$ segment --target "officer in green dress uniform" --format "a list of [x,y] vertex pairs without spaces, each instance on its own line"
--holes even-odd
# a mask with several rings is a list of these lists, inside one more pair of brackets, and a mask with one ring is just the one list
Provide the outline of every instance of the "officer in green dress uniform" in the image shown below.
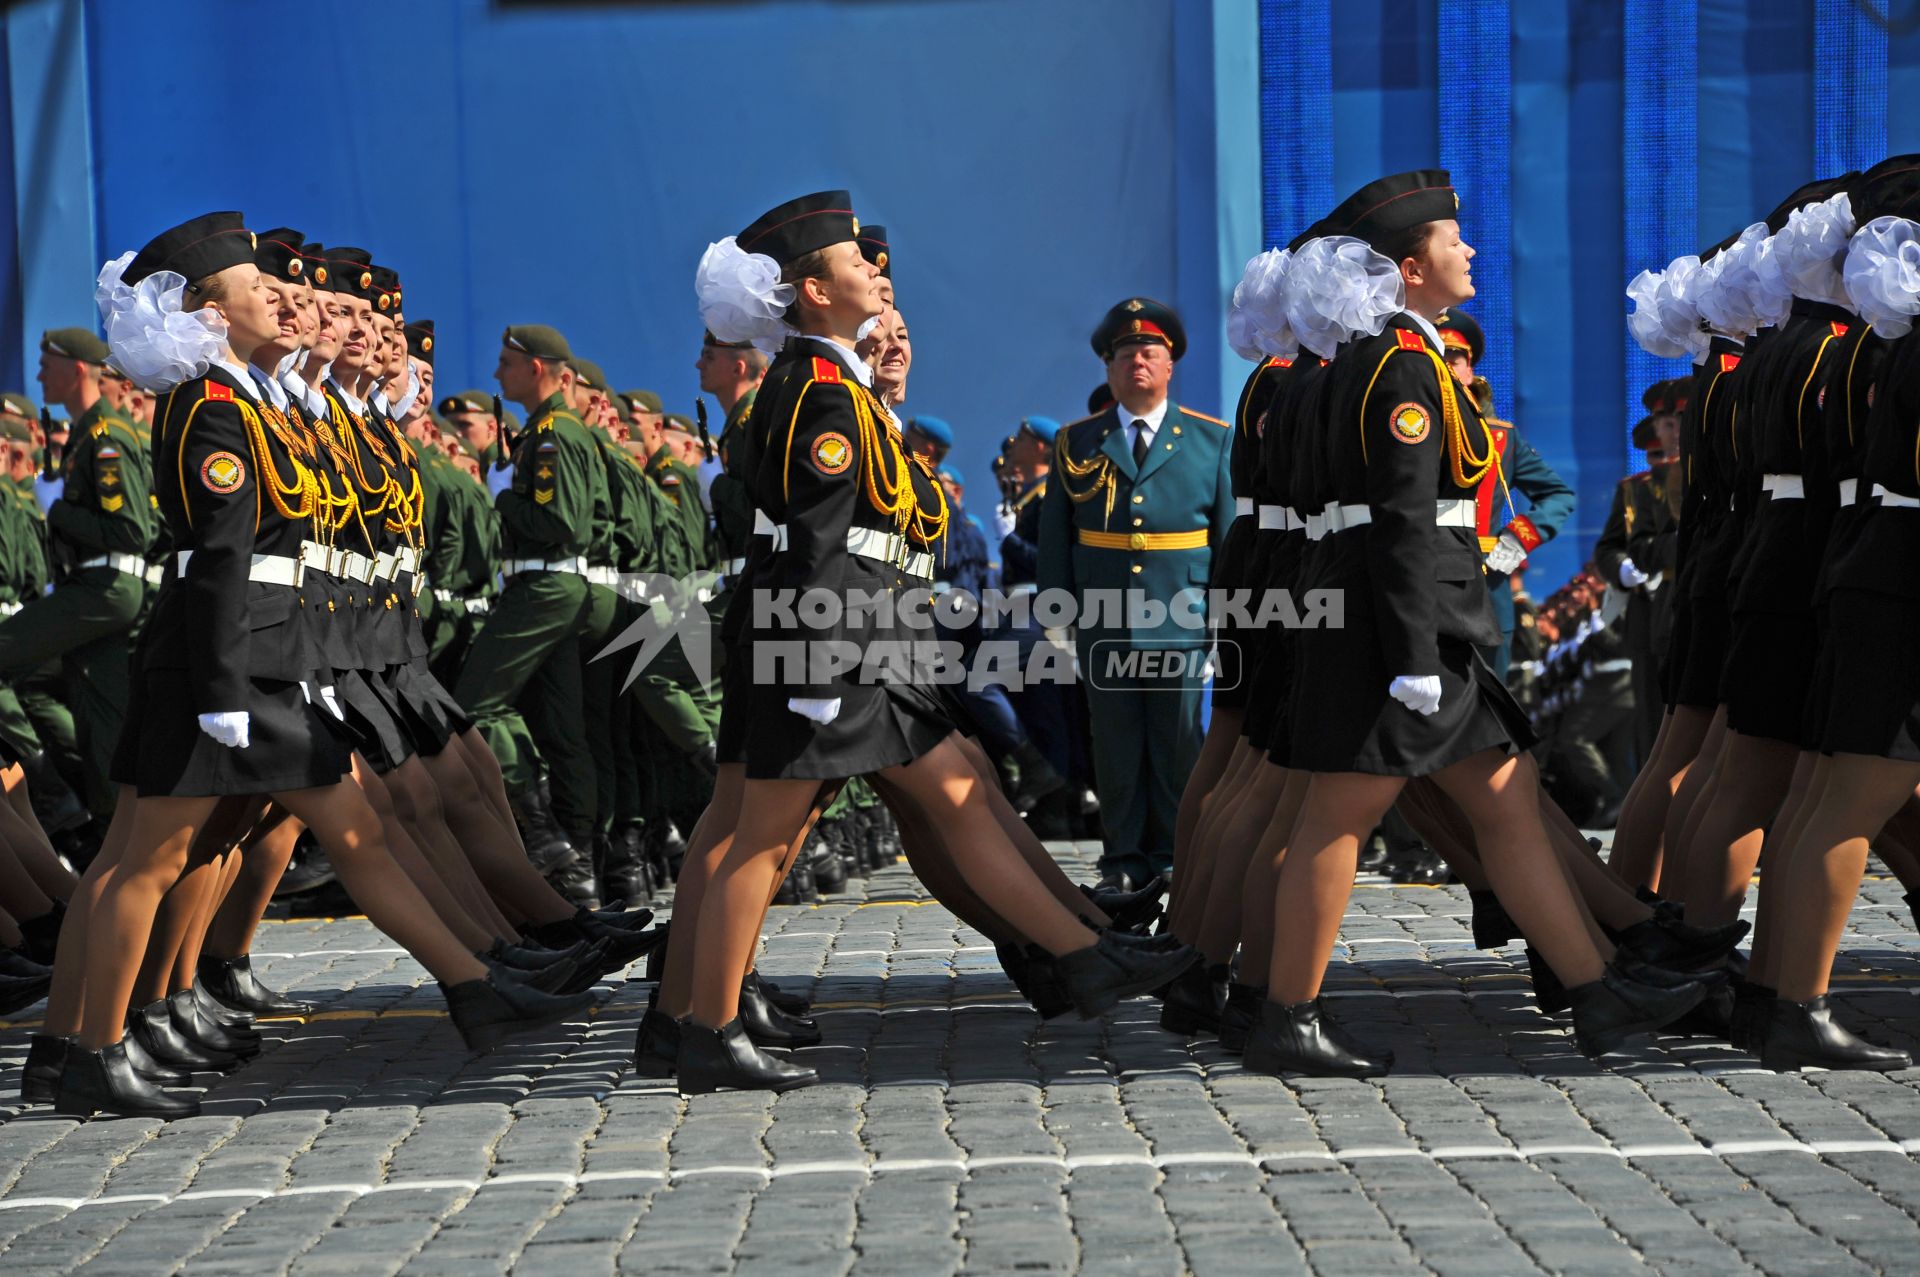
[[59,477],[36,482],[36,499],[45,513],[49,547],[58,576],[55,590],[40,604],[0,622],[0,679],[15,680],[54,657],[60,657],[88,780],[87,805],[101,819],[111,814],[114,793],[106,778],[129,694],[130,638],[145,599],[146,552],[154,532],[150,464],[130,421],[112,410],[100,392],[108,346],[88,329],[52,329],[42,336],[39,378],[48,395],[66,405],[73,417]]
[[572,353],[563,335],[545,325],[519,325],[506,329],[496,373],[504,395],[528,409],[528,424],[513,443],[511,484],[495,497],[503,534],[502,590],[477,637],[455,691],[500,762],[507,791],[523,817],[539,817],[538,762],[544,756],[550,771],[553,818],[578,850],[590,849],[596,808],[595,771],[581,720],[583,690],[578,639],[586,626],[591,603],[586,573],[597,490],[605,487],[594,441],[562,395],[563,373]]
[[[26,395],[11,391],[0,394],[0,422],[16,440],[7,447],[8,467],[0,495],[24,530],[18,538],[17,568],[19,576],[13,612],[44,601],[52,578],[45,514],[35,497],[36,483],[44,468],[44,452],[39,443],[38,408]],[[10,680],[33,734],[44,749],[48,773],[56,772],[74,787],[84,787],[86,768],[79,750],[74,719],[67,702],[61,660],[52,655],[36,668]]]
[[[1204,593],[1211,574],[1212,547],[1223,542],[1235,512],[1228,469],[1230,429],[1219,419],[1176,406],[1167,395],[1173,367],[1187,342],[1178,315],[1161,303],[1137,297],[1113,306],[1092,336],[1093,348],[1106,364],[1115,403],[1060,430],[1041,515],[1038,589],[1071,591],[1080,602],[1077,643],[1081,682],[1086,691],[1103,831],[1102,884],[1125,891],[1171,869],[1178,805],[1200,747],[1203,667],[1207,650]],[[1126,605],[1143,602],[1140,616],[1093,611],[1097,591]],[[1156,605],[1166,610],[1162,620],[1146,610]]]

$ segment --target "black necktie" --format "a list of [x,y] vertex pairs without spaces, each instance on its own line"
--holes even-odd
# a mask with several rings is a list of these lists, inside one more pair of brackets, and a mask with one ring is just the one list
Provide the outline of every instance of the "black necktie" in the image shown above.
[[1139,419],[1134,423],[1135,433],[1132,450],[1132,455],[1137,469],[1144,465],[1150,446],[1147,433],[1147,425],[1144,419]]

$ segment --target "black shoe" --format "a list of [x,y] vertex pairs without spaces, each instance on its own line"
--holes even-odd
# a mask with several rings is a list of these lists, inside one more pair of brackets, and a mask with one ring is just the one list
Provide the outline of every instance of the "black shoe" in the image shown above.
[[869,838],[865,851],[870,872],[883,870],[896,864],[904,854],[897,825],[890,810],[884,807],[877,807],[870,813]]
[[325,852],[308,831],[301,834],[296,842],[294,854],[273,893],[275,900],[319,890],[336,882],[336,874]]
[[1625,948],[1635,959],[1671,969],[1690,970],[1713,964],[1730,954],[1749,930],[1749,924],[1742,919],[1716,928],[1697,928],[1687,924],[1668,912],[1657,909],[1650,918],[1608,935],[1620,947]]
[[1776,997],[1767,1009],[1759,1055],[1763,1067],[1786,1072],[1808,1066],[1837,1070],[1845,1069],[1887,1072],[1912,1067],[1912,1057],[1905,1051],[1884,1047],[1858,1037],[1834,1019],[1827,994],[1802,1002]]
[[662,1078],[672,1076],[676,1067],[684,1021],[675,1020],[650,1005],[644,1014],[637,1031],[634,1060],[636,1075],[647,1078]]
[[750,972],[742,981],[738,1002],[738,1019],[755,1045],[760,1047],[798,1048],[816,1045],[822,1041],[822,1034],[816,1023],[808,1018],[790,1015],[774,1006],[765,996],[758,982]]
[[71,1043],[55,1089],[54,1105],[57,1112],[81,1117],[103,1110],[123,1116],[137,1116],[170,1119],[198,1115],[200,1108],[198,1101],[171,1095],[139,1075],[132,1066],[123,1043],[117,1042],[98,1051],[90,1051]]
[[1080,890],[1120,928],[1131,929],[1153,922],[1162,912],[1162,899],[1169,885],[1164,875],[1158,875],[1136,889],[1125,891],[1103,890],[1099,884],[1092,887],[1081,886]]
[[663,889],[666,885],[677,881],[689,845],[671,818],[663,813],[647,820],[643,842],[646,855],[655,883]]
[[0,977],[0,1015],[7,1015],[33,1005],[45,997],[51,984],[51,973],[41,976],[26,976]]
[[228,1007],[216,1000],[196,978],[189,991],[201,1015],[212,1021],[223,1030],[256,1040],[259,1036],[253,1013]]
[[[654,916],[652,911],[644,908],[632,910],[603,909],[593,912],[593,916],[596,921],[609,927],[634,932],[642,932],[647,930]],[[659,930],[664,936],[665,928],[663,923]]]
[[452,1020],[469,1051],[487,1051],[508,1037],[566,1021],[584,1013],[594,1000],[587,994],[564,996],[546,994],[512,980],[492,976],[483,980],[471,980],[452,986],[440,985]]
[[995,950],[1004,970],[1019,992],[1044,1020],[1051,1020],[1074,1009],[1074,1004],[1063,983],[1052,957],[1036,946],[996,942]]
[[1732,987],[1724,982],[1709,987],[1706,995],[1697,1006],[1671,1023],[1666,1031],[1676,1035],[1703,1037],[1731,1042],[1732,1022],[1736,996]]
[[1066,954],[1053,956],[1052,964],[1081,1018],[1094,1019],[1124,999],[1159,988],[1202,960],[1198,951],[1188,946],[1164,954],[1129,946],[1103,933],[1094,945]]
[[1540,955],[1534,945],[1528,945],[1524,951],[1530,975],[1534,999],[1539,1010],[1544,1014],[1553,1015],[1565,1010],[1571,1005],[1571,999],[1565,986]]
[[1018,813],[1024,816],[1038,806],[1042,800],[1064,788],[1067,782],[1030,740],[1024,740],[1008,755],[1018,769],[1018,783],[1006,794],[1010,803]]
[[762,994],[776,1007],[789,1015],[804,1017],[811,1014],[811,1002],[807,997],[784,990],[775,982],[764,977],[755,969],[748,972],[750,979],[756,982]]
[[483,951],[477,955],[489,968],[495,978],[512,981],[543,993],[558,995],[580,993],[592,987],[598,980],[598,968],[589,968],[584,971],[572,959],[564,959],[537,970],[528,970],[488,959]]
[[1253,1028],[1258,1021],[1266,993],[1265,986],[1253,986],[1231,981],[1220,1016],[1219,1041],[1222,1048],[1230,1054],[1244,1054]]
[[836,894],[845,890],[847,879],[839,849],[844,837],[843,822],[835,822],[835,827],[820,838],[817,846],[810,842],[809,847],[813,853],[809,865],[818,891],[825,895]]
[[481,954],[483,959],[524,970],[537,970],[553,962],[569,959],[578,963],[587,961],[586,955],[596,942],[575,938],[570,940],[562,947],[554,948],[543,945],[516,944],[498,940]]
[[689,1021],[680,1025],[680,1043],[675,1069],[677,1087],[682,1094],[708,1093],[721,1088],[771,1090],[777,1093],[812,1084],[819,1079],[815,1070],[766,1055],[753,1045],[738,1017],[720,1030],[711,1029]]
[[1225,963],[1213,966],[1197,964],[1186,969],[1168,985],[1159,1021],[1162,1030],[1190,1037],[1220,1031],[1220,1010],[1225,1000],[1229,969]]
[[803,854],[790,869],[777,890],[773,904],[795,906],[817,902],[819,898],[807,859]]
[[63,904],[56,901],[53,909],[33,918],[16,920],[23,939],[19,950],[30,960],[48,967],[54,965],[59,934],[66,911]]
[[601,874],[601,884],[606,903],[609,907],[622,909],[642,906],[651,899],[655,884],[647,862],[644,845],[644,826],[638,822],[629,822],[615,829],[609,841]]
[[600,890],[591,857],[578,855],[572,863],[546,874],[547,880],[557,893],[576,907],[591,911],[601,907]]
[[668,938],[670,923],[662,922],[654,929],[661,935],[661,940],[649,954],[645,964],[643,978],[657,986],[663,978],[666,958],[669,946],[667,942]]
[[1371,873],[1382,872],[1387,866],[1389,859],[1389,853],[1385,840],[1376,832],[1367,841],[1363,846],[1356,863],[1356,873]]
[[[1113,938],[1116,942],[1154,952],[1172,952],[1186,943],[1170,932],[1153,933],[1129,931],[1108,927],[1103,933]],[[1092,923],[1083,920],[1089,927],[1098,930]]]
[[658,946],[664,937],[657,929],[637,932],[623,927],[611,926],[585,909],[579,909],[572,917],[533,927],[529,933],[537,942],[557,947],[581,940],[605,942],[606,952],[600,963],[600,975],[610,974],[645,956]]
[[197,965],[198,981],[212,996],[224,1005],[260,1016],[304,1016],[316,1010],[316,1004],[286,996],[261,983],[251,968],[250,955],[229,959],[202,955]]
[[1519,928],[1492,890],[1468,892],[1472,908],[1471,928],[1475,949],[1486,950],[1501,947],[1521,937]]
[[31,1036],[28,1053],[22,1071],[20,1098],[23,1104],[52,1103],[71,1043],[69,1039],[55,1035],[36,1033]]
[[1386,1074],[1394,1061],[1390,1050],[1370,1055],[1323,1015],[1319,999],[1289,1006],[1268,999],[1262,1004],[1258,1019],[1247,1040],[1243,1062],[1247,1071],[1277,1076],[1285,1073],[1362,1079]]
[[1662,987],[1636,979],[1620,970],[1617,963],[1607,965],[1600,980],[1566,990],[1572,1006],[1576,1045],[1588,1056],[1599,1056],[1622,1048],[1675,1022],[1700,1003],[1708,995],[1708,985],[1691,981],[1671,987]]
[[205,1015],[188,989],[169,995],[166,1001],[174,1026],[189,1043],[205,1051],[223,1053],[236,1062],[256,1056],[261,1048],[257,1035],[239,1033]]
[[509,807],[514,817],[530,862],[544,878],[577,863],[580,855],[553,817],[539,788],[535,787],[509,799]]
[[1777,998],[1777,990],[1743,979],[1734,985],[1734,1004],[1728,1039],[1734,1047],[1758,1055],[1762,1049],[1771,1005]]
[[1104,895],[1128,895],[1144,884],[1138,883],[1125,871],[1116,870],[1104,873],[1090,888],[1084,888],[1097,904]]
[[188,1073],[223,1070],[237,1063],[237,1057],[227,1052],[211,1050],[189,1041],[174,1024],[169,1003],[163,999],[136,1010],[130,1018],[131,1032],[137,1036],[147,1055],[165,1067]]
[[141,1035],[133,1032],[131,1022],[121,1040],[128,1057],[137,1072],[150,1081],[162,1087],[191,1085],[192,1076],[189,1072],[166,1065],[150,1054],[142,1043]]
[[35,961],[19,949],[0,949],[0,977],[46,977],[51,975],[52,967]]

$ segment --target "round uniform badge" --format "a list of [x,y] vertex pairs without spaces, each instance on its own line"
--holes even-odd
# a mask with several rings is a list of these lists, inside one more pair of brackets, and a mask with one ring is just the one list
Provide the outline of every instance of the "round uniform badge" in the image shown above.
[[1391,416],[1393,436],[1399,443],[1416,444],[1426,440],[1430,431],[1430,415],[1424,407],[1416,403],[1406,402],[1395,408]]
[[826,475],[837,475],[847,470],[853,461],[853,450],[847,438],[837,432],[829,432],[821,435],[812,448],[812,460],[817,470]]
[[244,484],[246,476],[245,466],[239,457],[232,452],[222,451],[209,455],[203,462],[200,468],[201,479],[207,489],[219,495],[225,495],[234,492]]

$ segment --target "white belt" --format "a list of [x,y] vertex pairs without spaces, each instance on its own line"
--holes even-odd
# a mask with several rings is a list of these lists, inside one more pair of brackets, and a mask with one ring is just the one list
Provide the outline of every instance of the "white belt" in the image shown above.
[[455,602],[456,596],[452,590],[445,588],[434,588],[431,592],[436,600],[444,604],[451,604]]
[[1371,508],[1364,504],[1335,504],[1327,507],[1323,513],[1326,520],[1328,534],[1335,533],[1366,525],[1371,522]]
[[1593,667],[1593,673],[1609,673],[1630,671],[1634,665],[1631,659],[1616,659],[1599,663]]
[[1286,518],[1286,530],[1291,531],[1304,530],[1307,526],[1305,519],[1291,507],[1286,507],[1284,511]]
[[1790,474],[1764,474],[1762,480],[1762,488],[1775,500],[1804,498],[1804,486],[1802,476]]
[[156,586],[160,585],[164,579],[165,571],[164,564],[148,564],[145,568],[143,574],[145,579],[149,585]]
[[614,585],[617,594],[626,601],[637,604],[645,602],[649,594],[647,583],[639,574],[622,579],[617,579]]
[[18,602],[5,602],[0,604],[0,616],[4,616],[9,617],[17,614],[22,610],[24,605]]
[[1328,530],[1328,522],[1324,510],[1311,513],[1304,516],[1304,522],[1308,538],[1314,542],[1324,538]]
[[1857,477],[1839,480],[1839,506],[1846,507],[1854,505],[1857,501],[1858,481]]
[[109,553],[80,563],[76,566],[80,569],[107,567],[123,573],[145,578],[147,566],[143,558],[137,555],[122,553]]
[[[249,581],[296,587],[300,585],[304,574],[303,561],[294,557],[255,554],[251,556],[248,571]],[[175,556],[176,571],[179,576],[184,576],[195,551],[180,551]]]
[[1872,491],[1873,495],[1884,507],[1907,508],[1920,508],[1920,498],[1892,492],[1879,484],[1874,484]]
[[1263,531],[1284,530],[1288,527],[1287,517],[1289,512],[1286,507],[1277,505],[1260,505],[1258,509],[1258,528]]
[[1256,508],[1251,497],[1235,497],[1235,511],[1236,517],[1245,517],[1253,514]]
[[484,597],[469,598],[464,601],[465,610],[470,614],[484,614],[490,610],[490,599]]
[[586,568],[585,576],[589,584],[598,585],[610,588],[617,586],[620,575],[618,569],[610,565],[590,565]]
[[375,556],[375,575],[377,579],[386,580],[392,580],[396,577],[398,569],[398,555],[391,552],[381,552]]
[[526,573],[544,572],[567,573],[584,576],[589,569],[581,555],[558,560],[534,559],[518,559],[504,561],[501,568],[502,575],[509,578]]
[[933,574],[933,556],[930,552],[908,550],[906,541],[901,536],[881,530],[855,527],[848,530],[846,540],[847,552],[898,566],[909,575],[929,580]]
[[302,541],[299,557],[307,570],[331,576],[340,575],[340,571],[347,556],[346,552],[311,541]]
[[1477,512],[1475,500],[1467,498],[1436,501],[1436,525],[1442,527],[1455,527],[1473,529],[1477,527]]
[[753,536],[770,536],[774,542],[774,549],[782,550],[788,547],[788,531],[786,525],[774,523],[770,516],[763,510],[756,508],[754,514]]
[[736,577],[743,572],[747,562],[746,555],[728,560],[725,566],[725,573],[729,578]]

